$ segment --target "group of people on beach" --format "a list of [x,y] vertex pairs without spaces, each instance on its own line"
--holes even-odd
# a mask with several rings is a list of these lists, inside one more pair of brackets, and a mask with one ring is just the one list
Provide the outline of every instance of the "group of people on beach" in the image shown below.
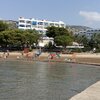
[[[16,55],[17,60],[18,59],[22,59],[33,60],[39,60],[39,58],[42,53],[42,51],[40,47],[39,49],[38,49],[34,51],[30,52],[27,50],[24,51],[24,49],[21,53],[21,56],[20,54]],[[61,53],[59,52],[51,52],[49,53],[48,54],[46,58],[48,61],[58,60],[56,59],[67,61],[72,61],[73,60],[75,63],[76,59],[76,54],[74,53],[71,58],[73,58],[71,59],[67,57],[64,59],[62,59],[61,55]],[[0,58],[4,58],[5,58],[5,59],[9,57],[10,58],[9,54],[10,55],[11,55],[12,58],[16,57],[9,53],[9,50],[8,50],[2,54],[2,57],[0,55]],[[59,59],[60,57],[61,59]]]
[[9,57],[9,50],[5,51],[4,51],[2,55],[0,55],[1,58],[5,58],[5,59]]

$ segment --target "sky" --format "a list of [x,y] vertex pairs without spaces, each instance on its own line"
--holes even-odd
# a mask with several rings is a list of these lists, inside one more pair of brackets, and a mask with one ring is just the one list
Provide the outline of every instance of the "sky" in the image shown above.
[[62,21],[66,23],[66,25],[80,25],[87,26],[93,28],[100,28],[100,0],[0,0],[0,19],[9,20],[15,20],[17,21],[19,17],[29,18],[42,19],[54,21]]

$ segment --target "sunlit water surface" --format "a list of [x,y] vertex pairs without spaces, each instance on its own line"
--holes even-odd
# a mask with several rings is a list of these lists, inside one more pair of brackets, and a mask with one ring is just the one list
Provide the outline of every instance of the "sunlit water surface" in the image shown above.
[[16,61],[8,61],[4,60],[6,61],[0,61],[0,100],[67,100],[76,94],[79,93],[85,89],[89,86],[96,82],[100,80],[100,66],[86,65],[76,64],[68,63],[64,63],[46,62],[34,62]]

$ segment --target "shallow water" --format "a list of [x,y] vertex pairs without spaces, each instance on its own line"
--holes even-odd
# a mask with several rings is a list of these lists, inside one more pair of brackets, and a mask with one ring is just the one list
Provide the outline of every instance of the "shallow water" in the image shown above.
[[6,61],[0,61],[0,100],[67,100],[76,94],[82,91],[87,88],[87,87],[100,80],[100,66],[85,65],[68,63],[61,63],[49,62],[33,62],[15,61],[8,61],[4,60]]

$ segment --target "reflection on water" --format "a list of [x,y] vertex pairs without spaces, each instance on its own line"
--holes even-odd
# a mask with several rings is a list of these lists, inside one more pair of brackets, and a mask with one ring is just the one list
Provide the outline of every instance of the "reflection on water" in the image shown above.
[[100,70],[99,66],[97,67],[90,65],[70,64],[72,63],[66,64],[68,63],[57,63],[39,62],[30,62],[12,61],[3,61],[1,62],[0,63],[0,100],[67,100],[73,96],[74,95],[80,92],[92,84],[100,80]]

